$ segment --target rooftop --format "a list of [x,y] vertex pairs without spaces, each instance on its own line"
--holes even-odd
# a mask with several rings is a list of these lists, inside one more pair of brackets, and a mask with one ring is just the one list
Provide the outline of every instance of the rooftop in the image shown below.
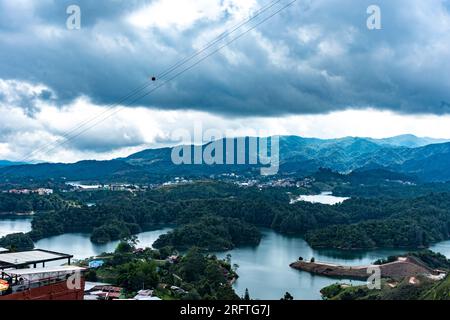
[[37,249],[32,251],[0,253],[0,269],[13,268],[20,268],[41,263],[67,259],[70,260],[73,256],[71,255],[55,252]]
[[85,270],[85,268],[74,266],[62,266],[60,267],[54,267],[25,269],[14,270],[10,270],[6,271],[9,275],[15,275],[24,277],[29,276],[41,275],[44,276],[44,275],[53,274],[68,273],[70,274],[74,272],[80,272]]
[[4,253],[9,251],[10,250],[0,247],[0,253]]

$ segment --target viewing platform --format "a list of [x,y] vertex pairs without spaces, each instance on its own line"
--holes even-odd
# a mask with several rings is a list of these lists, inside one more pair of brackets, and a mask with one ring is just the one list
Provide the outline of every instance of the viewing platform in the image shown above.
[[[84,290],[84,279],[83,274],[84,268],[69,265],[73,256],[61,253],[43,250],[33,250],[21,252],[0,252],[0,300],[83,300]],[[67,261],[67,266],[51,266],[45,265],[58,261]]]

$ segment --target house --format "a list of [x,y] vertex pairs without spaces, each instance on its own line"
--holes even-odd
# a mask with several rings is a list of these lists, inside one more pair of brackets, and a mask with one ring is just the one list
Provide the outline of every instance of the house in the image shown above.
[[87,290],[85,290],[85,294],[84,299],[87,300],[115,300],[120,298],[123,289],[120,287],[113,286],[107,285],[97,285]]
[[179,262],[180,258],[180,257],[176,255],[171,255],[173,256],[169,256],[166,260],[167,261],[170,263],[174,264]]
[[156,297],[153,296],[153,290],[140,290],[136,296],[135,295],[134,300],[147,301],[156,301],[161,300],[160,298]]
[[104,260],[94,260],[89,262],[89,268],[94,269],[102,267],[104,264]]
[[38,189],[33,191],[33,192],[38,194],[39,195],[43,196],[45,195],[49,195],[53,194],[53,190],[52,189],[40,188]]
[[176,293],[179,294],[186,294],[187,292],[183,289],[179,287],[175,286],[171,286],[170,289]]

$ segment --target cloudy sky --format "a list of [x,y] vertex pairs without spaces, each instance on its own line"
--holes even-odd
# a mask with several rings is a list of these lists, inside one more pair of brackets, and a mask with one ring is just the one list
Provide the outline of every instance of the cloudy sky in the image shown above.
[[[407,133],[438,138],[450,138],[450,0],[298,0],[287,8],[275,14],[292,0],[56,0],[0,0],[0,159],[19,160],[75,161],[82,159],[110,159],[146,148],[173,145],[172,133],[179,128],[193,131],[194,127],[215,128],[233,135],[259,134],[291,134],[326,138],[348,136],[384,137]],[[368,7],[374,4],[381,8],[382,30],[369,30],[366,23]],[[81,30],[67,29],[67,7],[74,4],[81,9]],[[220,36],[220,40],[184,64],[179,64]],[[159,77],[155,83],[148,80],[153,76]],[[242,25],[249,17],[255,17],[249,23]],[[147,86],[141,91],[133,91],[143,85]]]

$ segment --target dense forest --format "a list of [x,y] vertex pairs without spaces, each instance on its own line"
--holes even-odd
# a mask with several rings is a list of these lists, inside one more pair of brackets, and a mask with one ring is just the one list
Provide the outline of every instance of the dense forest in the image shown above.
[[21,233],[17,233],[13,234],[10,234],[4,237],[0,237],[0,247],[8,249],[11,251],[23,251],[30,250],[34,249],[34,244],[32,240],[28,235]]
[[346,249],[383,247],[425,247],[435,242],[448,239],[450,235],[450,194],[444,193],[442,194],[432,194],[418,198],[406,199],[369,199],[350,200],[336,207],[338,211],[347,214],[346,223],[332,225],[308,231],[305,238],[313,247],[330,247]]
[[140,289],[154,289],[154,295],[166,300],[180,299],[185,300],[240,300],[232,287],[232,283],[237,277],[235,266],[232,266],[230,258],[222,260],[213,255],[204,255],[200,249],[194,247],[188,250],[183,256],[179,256],[173,261],[166,259],[175,252],[171,248],[165,247],[158,250],[147,249],[143,251],[136,251],[132,237],[121,241],[113,254],[105,254],[105,264],[96,270],[91,269],[86,276],[88,280],[112,283],[124,288],[123,298],[133,297]]
[[[347,249],[385,247],[425,247],[435,242],[448,239],[450,235],[450,193],[431,193],[414,197],[394,198],[387,196],[375,198],[360,198],[356,197],[334,206],[301,202],[290,204],[290,189],[280,188],[261,189],[254,187],[244,188],[234,184],[212,181],[201,181],[183,185],[163,187],[143,192],[70,192],[30,201],[34,203],[51,203],[53,210],[37,211],[32,222],[32,231],[30,235],[33,240],[69,232],[87,232],[92,234],[92,240],[97,243],[103,243],[169,224],[176,227],[174,232],[160,240],[162,245],[168,244],[176,246],[189,245],[226,249],[241,245],[257,244],[260,239],[254,227],[271,228],[282,233],[303,236],[314,247],[322,247]],[[417,186],[423,191],[424,186]]]
[[243,246],[245,245],[254,246],[259,244],[261,237],[260,231],[256,227],[241,220],[233,218],[223,218],[209,215],[199,219],[195,222],[184,225],[177,228],[173,231],[161,236],[153,245],[156,248],[170,246],[180,250],[186,250],[193,246],[212,251],[221,251],[230,250],[237,246]]
[[56,195],[44,196],[40,196],[36,194],[18,194],[0,193],[0,214],[15,213],[28,213],[34,211],[42,211],[59,210],[63,208],[67,205],[64,200],[60,197]]

